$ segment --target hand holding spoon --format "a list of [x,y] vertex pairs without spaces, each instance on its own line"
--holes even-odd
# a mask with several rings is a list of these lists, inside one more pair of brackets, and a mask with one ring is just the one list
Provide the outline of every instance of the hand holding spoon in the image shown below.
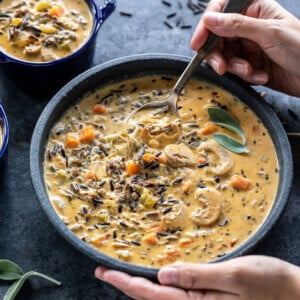
[[[139,111],[146,109],[155,108],[168,107],[175,115],[179,116],[179,113],[177,109],[177,104],[178,98],[187,81],[189,80],[197,66],[203,61],[208,54],[212,52],[219,42],[221,38],[210,32],[207,39],[205,43],[197,52],[187,66],[177,81],[169,95],[168,94],[167,100],[161,101],[153,101],[145,104],[140,107],[129,114],[125,121],[127,121],[135,114]],[[250,4],[251,0],[228,0],[222,11],[224,13],[240,13]]]

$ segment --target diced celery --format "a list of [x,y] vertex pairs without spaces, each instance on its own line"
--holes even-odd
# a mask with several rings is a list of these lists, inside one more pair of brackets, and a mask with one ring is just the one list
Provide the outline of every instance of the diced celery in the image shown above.
[[53,7],[52,6],[48,1],[39,1],[36,5],[35,7],[37,11],[42,12],[40,11],[44,11]]
[[41,31],[44,33],[48,34],[52,34],[56,33],[57,30],[58,29],[53,26],[45,24],[41,24],[40,27]]
[[13,18],[11,24],[12,26],[16,26],[16,27],[20,25],[22,21],[22,19],[20,18]]
[[157,201],[157,199],[152,195],[151,195],[149,190],[147,189],[143,189],[142,193],[140,197],[140,202],[144,207],[149,209],[154,207]]

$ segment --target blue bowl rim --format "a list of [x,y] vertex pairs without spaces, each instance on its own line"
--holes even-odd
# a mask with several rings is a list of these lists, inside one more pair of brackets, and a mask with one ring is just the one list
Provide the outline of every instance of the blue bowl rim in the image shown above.
[[[146,277],[153,280],[157,280],[157,275],[159,268],[148,267],[127,263],[104,254],[82,241],[64,224],[55,211],[48,198],[42,176],[41,169],[43,162],[41,157],[44,153],[43,132],[49,117],[60,103],[61,100],[68,96],[69,92],[78,85],[83,84],[89,81],[90,77],[100,72],[105,72],[108,70],[117,70],[120,65],[128,65],[138,62],[141,67],[143,61],[154,61],[158,60],[169,63],[172,69],[172,64],[181,63],[187,64],[191,58],[186,56],[161,53],[154,53],[150,54],[140,54],[117,58],[94,67],[77,76],[63,87],[50,101],[44,109],[35,127],[31,141],[30,158],[31,180],[40,204],[48,218],[60,234],[77,249],[97,262],[107,267],[123,271],[133,275]],[[264,124],[268,121],[268,127],[272,129],[274,136],[271,136],[279,154],[281,155],[279,164],[283,171],[280,174],[280,180],[276,198],[276,202],[268,216],[262,225],[243,243],[237,248],[229,252],[224,256],[218,257],[208,263],[214,263],[247,254],[255,248],[259,242],[263,240],[277,222],[288,202],[292,187],[293,169],[293,162],[290,144],[284,129],[276,114],[271,108],[257,92],[247,84],[238,78],[230,74],[225,74],[224,76],[212,75],[222,78],[227,81],[232,82],[240,89],[244,90],[260,109],[255,111],[261,117]],[[200,66],[208,72],[212,72],[210,68],[206,65]]]
[[[93,42],[96,37],[100,27],[108,16],[103,16],[102,12],[102,8],[95,2],[98,0],[85,0],[90,9],[91,13],[93,17],[93,26],[90,34],[87,40],[75,51],[69,55],[56,60],[45,62],[32,62],[19,59],[5,52],[0,50],[0,62],[5,64],[10,63],[14,63],[25,66],[32,67],[43,67],[52,66],[63,63],[72,59],[77,56],[87,48]],[[106,1],[107,5],[111,4],[114,10],[115,6],[115,1]]]
[[6,114],[5,113],[4,109],[0,103],[0,119],[2,119],[4,127],[3,125],[3,127],[4,131],[2,144],[0,148],[0,159],[3,156],[7,147],[9,139],[9,126]]

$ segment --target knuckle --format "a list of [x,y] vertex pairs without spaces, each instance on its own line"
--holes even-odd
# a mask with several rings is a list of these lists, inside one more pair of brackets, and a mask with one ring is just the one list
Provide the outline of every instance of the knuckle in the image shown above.
[[233,284],[242,284],[246,281],[247,283],[247,279],[245,275],[245,274],[249,273],[249,271],[247,265],[236,264],[238,265],[233,265],[230,270],[230,272],[226,273],[225,280]]
[[268,32],[268,35],[262,41],[262,45],[261,45],[265,50],[279,46],[282,42],[283,44],[285,33],[286,35],[285,30],[281,23],[277,20],[267,20],[266,23],[266,32]]
[[211,0],[207,5],[207,9],[205,10],[210,11],[219,12],[221,11],[224,4],[224,0]]
[[232,15],[229,22],[230,27],[237,28],[239,28],[243,26],[244,18],[242,15],[238,14],[232,14]]
[[190,289],[197,289],[199,286],[199,276],[198,271],[192,268],[188,268],[186,269],[182,269],[179,273],[179,281],[180,285]]

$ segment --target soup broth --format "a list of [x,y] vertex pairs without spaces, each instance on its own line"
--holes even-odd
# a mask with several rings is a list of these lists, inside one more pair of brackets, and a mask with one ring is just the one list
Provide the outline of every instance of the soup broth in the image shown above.
[[0,1],[0,46],[2,51],[21,60],[32,62],[46,62],[56,60],[69,55],[83,45],[90,35],[93,24],[93,19],[90,10],[85,0],[20,0],[16,1],[6,0]]
[[[63,221],[78,237],[91,246],[108,255],[138,265],[158,267],[179,261],[190,262],[207,262],[228,253],[246,241],[263,223],[273,204],[277,190],[279,177],[277,158],[273,143],[265,127],[252,110],[233,95],[222,89],[204,81],[190,80],[179,98],[178,105],[180,118],[163,109],[157,109],[141,111],[128,120],[124,121],[130,112],[148,101],[165,99],[175,82],[175,78],[157,75],[131,79],[101,88],[86,95],[70,108],[52,128],[45,152],[44,175],[48,196],[57,213]],[[221,113],[225,112],[237,121],[244,133],[246,150],[242,153],[235,153],[217,143],[216,134],[226,134],[243,144],[241,138],[233,131],[212,121],[208,111],[210,107]]]

